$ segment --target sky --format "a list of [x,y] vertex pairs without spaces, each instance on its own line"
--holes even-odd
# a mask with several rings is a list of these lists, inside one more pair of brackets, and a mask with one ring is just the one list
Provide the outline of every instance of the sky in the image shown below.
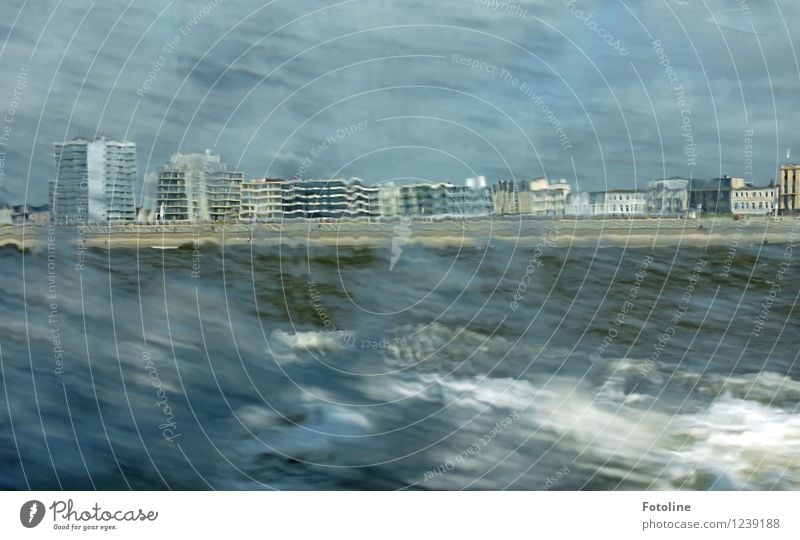
[[46,202],[48,181],[54,176],[53,143],[78,136],[104,135],[137,143],[139,176],[164,164],[174,152],[215,151],[247,177],[360,177],[370,184],[451,181],[482,175],[493,181],[541,177],[566,180],[581,191],[642,187],[652,179],[679,176],[689,178],[740,176],[757,185],[769,184],[793,147],[800,154],[798,93],[800,78],[797,50],[800,4],[794,0],[603,0],[542,0],[511,2],[496,0],[351,0],[345,1],[235,0],[3,0],[0,41],[0,200],[38,204]]

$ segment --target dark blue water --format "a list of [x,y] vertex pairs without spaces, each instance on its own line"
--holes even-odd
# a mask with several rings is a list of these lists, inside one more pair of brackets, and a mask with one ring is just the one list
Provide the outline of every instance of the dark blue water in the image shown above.
[[186,246],[176,250],[88,249],[81,269],[77,247],[58,242],[51,252],[0,249],[2,380],[0,403],[0,487],[7,489],[465,489],[800,489],[800,383],[797,267],[783,245],[700,248],[600,249],[545,246],[540,252],[499,242],[487,249],[403,247],[393,266],[391,249]]

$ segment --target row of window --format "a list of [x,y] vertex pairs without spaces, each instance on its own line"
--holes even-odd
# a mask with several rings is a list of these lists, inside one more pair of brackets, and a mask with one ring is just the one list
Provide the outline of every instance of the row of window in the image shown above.
[[757,207],[755,202],[750,202],[734,203],[733,206],[734,210],[747,209],[753,209],[751,210],[760,209],[768,210],[776,207],[770,202],[757,202]]
[[733,191],[734,198],[750,198],[752,193],[753,198],[769,196],[770,197],[775,197],[775,191],[763,192],[756,192],[742,191],[744,192],[737,191]]

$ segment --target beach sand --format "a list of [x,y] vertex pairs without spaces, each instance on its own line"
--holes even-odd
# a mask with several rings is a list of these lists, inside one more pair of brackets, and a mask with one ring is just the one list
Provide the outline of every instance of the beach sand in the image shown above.
[[789,217],[775,218],[757,217],[735,222],[731,217],[709,218],[689,220],[679,219],[534,220],[506,217],[504,218],[460,221],[412,221],[406,226],[397,221],[380,223],[350,222],[322,223],[297,221],[271,224],[132,226],[107,228],[95,226],[80,228],[24,227],[7,227],[0,229],[0,246],[14,245],[19,249],[46,249],[48,243],[65,241],[90,247],[111,248],[173,248],[211,243],[225,245],[302,246],[383,247],[395,244],[435,247],[484,247],[499,242],[515,244],[521,248],[535,247],[547,241],[561,247],[629,247],[700,246],[726,245],[735,240],[740,245],[784,244],[793,239],[800,227],[800,220]]

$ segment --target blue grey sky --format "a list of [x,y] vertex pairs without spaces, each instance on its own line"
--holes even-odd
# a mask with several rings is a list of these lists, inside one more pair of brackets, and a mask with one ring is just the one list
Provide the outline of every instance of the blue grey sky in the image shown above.
[[677,175],[687,177],[743,176],[755,184],[769,183],[790,147],[800,147],[796,133],[800,76],[796,48],[800,7],[796,1],[682,0],[562,0],[505,2],[492,0],[390,1],[109,0],[95,3],[76,0],[5,0],[0,32],[0,109],[0,198],[13,202],[45,203],[48,180],[53,176],[52,143],[67,138],[100,134],[137,143],[140,176],[164,163],[172,153],[213,149],[249,177],[363,177],[368,183],[460,180],[482,174],[491,180],[538,177],[563,178],[585,190],[640,186],[653,178]]

